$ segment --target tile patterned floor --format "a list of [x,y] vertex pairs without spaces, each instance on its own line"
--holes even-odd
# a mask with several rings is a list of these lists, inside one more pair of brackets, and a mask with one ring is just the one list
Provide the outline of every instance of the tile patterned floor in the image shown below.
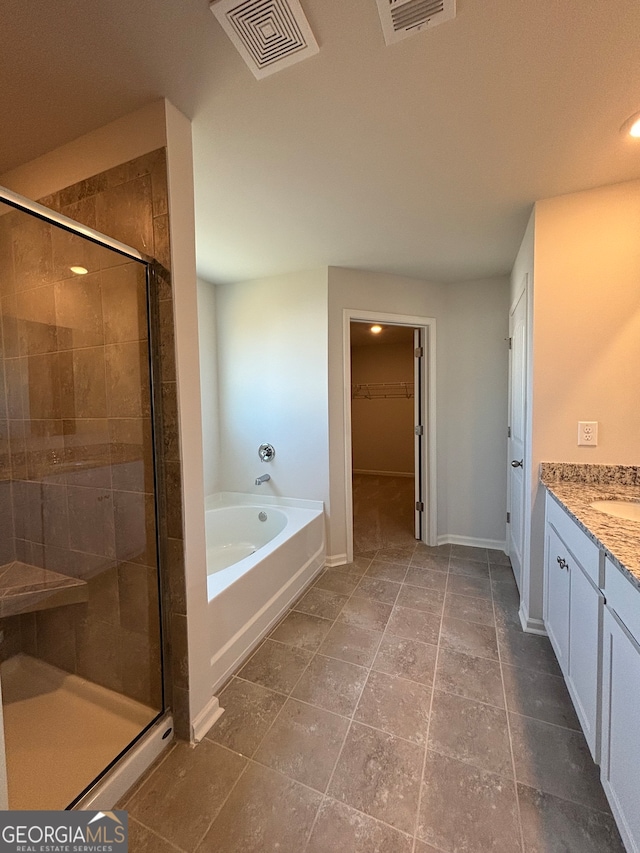
[[547,638],[523,634],[517,620],[517,594],[507,559],[499,552],[453,546],[430,548],[416,544],[360,553],[350,565],[325,570],[219,695],[225,712],[196,750],[179,742],[121,805],[129,811],[132,853],[334,853],[619,853],[624,851]]
[[414,532],[414,508],[415,498],[413,477],[401,477],[354,474],[352,479],[354,514],[354,545],[356,550],[361,549],[379,548],[396,545],[412,547],[415,543]]

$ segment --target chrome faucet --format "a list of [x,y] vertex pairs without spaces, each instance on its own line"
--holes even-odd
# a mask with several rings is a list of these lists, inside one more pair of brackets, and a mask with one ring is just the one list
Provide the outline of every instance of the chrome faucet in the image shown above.
[[270,480],[271,478],[269,474],[263,474],[258,477],[257,477],[255,481],[255,485],[260,485],[265,482]]

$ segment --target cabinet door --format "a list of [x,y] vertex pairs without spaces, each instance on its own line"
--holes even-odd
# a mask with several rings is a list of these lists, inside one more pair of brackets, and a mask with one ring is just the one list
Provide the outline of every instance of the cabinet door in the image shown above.
[[550,640],[563,673],[567,676],[568,672],[569,644],[570,593],[570,575],[569,568],[558,562],[558,557],[568,564],[569,556],[566,548],[552,527],[548,524],[546,530],[547,536],[545,562],[545,625]]
[[567,685],[594,761],[599,764],[600,756],[600,663],[601,659],[600,646],[604,598],[601,592],[591,582],[578,564],[569,557],[570,575],[569,668],[567,675]]
[[638,703],[638,686],[640,682],[640,647],[616,616],[606,607],[604,613],[602,749],[601,772],[602,782],[627,850],[631,853],[640,853],[640,815],[638,785],[638,769],[640,765],[640,733]]

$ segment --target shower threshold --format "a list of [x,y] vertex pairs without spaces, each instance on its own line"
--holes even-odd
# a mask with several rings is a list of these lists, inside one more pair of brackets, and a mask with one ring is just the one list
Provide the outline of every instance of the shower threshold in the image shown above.
[[18,654],[0,664],[0,680],[2,691],[9,800],[9,807],[13,809],[64,809],[125,749],[158,714],[157,710],[27,655]]

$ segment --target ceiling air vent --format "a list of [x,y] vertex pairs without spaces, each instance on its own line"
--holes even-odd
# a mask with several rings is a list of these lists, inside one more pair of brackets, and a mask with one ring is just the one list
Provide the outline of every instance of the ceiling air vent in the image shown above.
[[217,0],[209,4],[211,10],[255,76],[260,79],[318,53],[319,48],[298,0],[246,0],[242,2],[235,0]]
[[454,18],[456,13],[456,0],[377,0],[378,7],[386,44],[390,45],[424,29],[430,28]]

